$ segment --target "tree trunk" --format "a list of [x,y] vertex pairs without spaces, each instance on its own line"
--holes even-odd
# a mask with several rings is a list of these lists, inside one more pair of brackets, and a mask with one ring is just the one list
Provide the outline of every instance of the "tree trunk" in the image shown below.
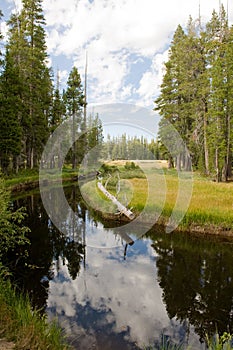
[[224,168],[225,168],[224,176],[224,180],[227,181],[230,176],[231,178],[231,168],[232,170],[231,163],[232,162],[231,155],[231,142],[230,138],[231,132],[231,121],[230,114],[228,111],[226,119],[227,131],[227,148],[226,153],[225,164]]
[[177,171],[180,171],[181,169],[181,154],[178,154],[176,158],[176,167]]
[[209,153],[208,149],[207,134],[207,122],[206,111],[207,107],[205,107],[204,118],[203,129],[204,127],[203,133],[204,131],[204,151],[205,167],[205,171],[206,175],[209,175]]

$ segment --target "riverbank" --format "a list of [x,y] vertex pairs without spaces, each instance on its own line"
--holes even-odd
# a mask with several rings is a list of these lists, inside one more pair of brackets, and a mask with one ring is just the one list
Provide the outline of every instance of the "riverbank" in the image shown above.
[[[141,180],[145,181],[146,179],[142,177],[136,178],[134,177],[135,173],[131,172],[128,172],[127,175],[130,178],[126,179],[122,179],[121,186],[121,190],[119,194],[117,195],[121,197],[121,200],[125,200],[124,199],[126,193],[129,201],[130,200],[132,204],[132,202],[140,197],[139,193],[141,193],[141,197],[145,195],[145,188],[146,182],[142,183]],[[194,255],[195,256],[197,256],[200,261],[205,261],[206,266],[208,267],[209,265],[207,261],[207,265],[206,263],[206,257],[205,253],[201,259],[195,243],[194,245],[195,240],[190,243],[190,248],[187,255],[188,256],[187,261],[183,260],[184,254],[183,255],[183,250],[178,250],[178,254],[174,253],[174,258],[178,255],[182,256],[181,262],[184,266],[188,266],[190,265],[185,262],[194,261]],[[170,174],[169,172],[164,175],[169,179],[169,177],[171,181],[167,180],[168,184],[169,192],[171,192],[173,187],[175,176],[176,178],[175,173],[171,172]],[[214,266],[213,270],[214,272],[215,277],[216,275],[216,271],[215,267],[216,265],[216,261],[218,261],[218,256],[222,255],[221,254],[221,253],[218,246],[217,247],[217,254],[214,256],[217,257],[212,259]],[[179,234],[179,239],[184,239],[181,237],[185,237],[184,241],[184,245],[186,248],[187,242],[187,237],[188,236]],[[164,252],[164,256],[167,257],[167,250],[169,253],[169,250],[165,249],[166,245],[161,244],[162,249]],[[212,237],[208,237],[207,238],[202,240],[199,240],[205,244],[208,240],[215,241]],[[225,271],[227,276],[231,276],[228,274],[228,270],[225,270],[222,265],[219,268],[220,273],[222,273],[222,271]],[[190,276],[188,273],[187,277],[188,283],[187,282],[188,288],[194,284],[190,284]],[[112,185],[109,181],[109,183],[112,191],[116,189],[116,187],[114,184],[115,180]],[[137,188],[136,185],[133,188],[132,186],[134,182],[138,184],[138,190],[136,193],[135,189]],[[210,252],[209,246],[207,246],[204,251],[208,252],[207,257]],[[209,288],[213,289],[215,289],[210,286],[216,286],[216,283],[212,282],[213,283],[209,285]],[[174,237],[175,235],[172,236],[168,235],[164,235],[166,236],[168,241],[171,239],[168,237]],[[208,280],[208,277],[210,273],[209,269],[207,267],[207,273],[208,272],[206,277]],[[36,199],[36,195],[34,198],[32,195],[33,202],[35,205]],[[39,220],[46,223],[48,221],[43,219],[43,217]],[[37,210],[35,210],[35,213],[38,218],[39,216]],[[174,265],[167,262],[166,266],[170,266]],[[192,270],[192,266],[196,266],[195,261],[194,263],[194,264],[190,266],[191,270],[190,271]],[[183,284],[184,278],[180,278],[181,282],[182,280],[182,286]],[[176,283],[175,282],[174,291],[175,291],[177,287]],[[36,247],[39,246],[38,241],[36,241]],[[178,274],[180,277],[180,270],[178,267]],[[134,192],[139,195],[137,196],[133,196]],[[230,250],[231,245],[226,245],[229,249]],[[197,176],[194,180],[200,180]],[[42,230],[38,230],[40,236]],[[172,243],[172,249],[174,249],[174,243]],[[74,259],[76,265],[78,259]],[[228,265],[231,266],[231,260],[230,260]],[[176,260],[174,260],[174,264],[176,267]],[[205,181],[205,179],[201,179],[201,182]],[[198,268],[198,272],[203,270]],[[197,281],[201,280],[198,276]],[[157,236],[157,233],[155,229],[154,231]],[[223,275],[223,280],[226,280],[224,276]],[[96,184],[96,181],[93,181],[94,184]],[[146,202],[143,199],[142,203]],[[200,266],[202,267],[203,266],[200,262]],[[73,188],[74,193],[75,192],[75,188]],[[139,189],[142,191],[138,193]],[[43,243],[40,245],[44,247]],[[193,255],[190,256],[191,251]],[[214,318],[210,318],[211,320],[216,318],[212,317]],[[114,175],[112,175],[113,179],[114,180]],[[144,186],[144,187],[140,186],[140,184]],[[226,254],[222,254],[223,257]],[[129,276],[132,276],[131,272]],[[220,308],[222,304],[220,303]],[[154,245],[157,246],[157,243]],[[178,292],[177,296],[180,293]],[[63,283],[63,279],[61,282]],[[32,203],[31,200],[30,203]],[[115,223],[112,224],[115,225]],[[112,269],[109,270],[112,271]],[[92,278],[92,276],[89,277]],[[153,282],[150,283],[153,284]],[[196,285],[195,282],[194,285]],[[167,346],[166,349],[168,349]],[[35,227],[34,225],[33,228]],[[153,279],[154,281],[154,276]],[[178,290],[179,292],[179,287]],[[221,295],[220,298],[221,300]]]
[[[5,184],[8,189],[9,190],[13,193],[17,192],[21,192],[27,190],[31,190],[35,189],[39,187],[39,172],[35,170],[23,170],[18,173],[11,176],[5,177]],[[64,182],[70,182],[77,181],[77,175],[78,171],[69,168],[65,168],[62,172],[62,178]],[[49,172],[49,179],[52,183],[52,180],[55,184],[57,181],[57,172],[55,168],[55,170],[51,169]]]
[[[24,214],[21,209],[12,212],[10,204],[9,193],[6,189],[4,180],[0,176],[0,205],[1,209],[0,224],[0,311],[0,350],[9,350],[13,349],[24,350],[48,349],[53,350],[65,350],[69,348],[66,344],[62,331],[55,322],[49,323],[40,310],[36,310],[32,308],[29,298],[25,293],[19,292],[16,286],[12,285],[10,281],[12,276],[10,270],[7,266],[9,266],[8,255],[15,249],[22,249],[21,253],[26,255],[23,246],[29,243],[25,235],[29,229],[23,225]],[[17,261],[11,261],[13,266]],[[17,276],[14,277],[17,281]]]
[[[133,211],[136,216],[140,214],[146,203],[152,216],[155,211],[162,212],[155,224],[165,227],[173,211],[176,201],[179,183],[177,173],[174,169],[168,170],[165,162],[144,161],[144,169],[146,166],[147,177],[138,169],[128,167],[129,162],[121,161],[109,162],[110,167],[113,165],[121,177],[121,190],[117,198],[124,202],[127,196],[128,208],[133,208]],[[229,183],[217,183],[194,172],[193,183],[192,198],[188,209],[182,221],[176,230],[204,235],[209,234],[221,235],[233,237],[233,182]],[[87,205],[95,211],[98,215],[107,220],[111,220],[127,221],[126,218],[115,215],[116,209],[114,205],[104,198],[96,186],[96,179],[84,184],[82,188],[82,193]],[[39,176],[37,172],[27,171],[26,172],[5,180],[8,189],[13,193],[37,189],[39,185]],[[148,177],[150,177],[150,186],[155,187],[160,182],[166,181],[166,199],[164,203],[159,199],[164,197],[163,190],[161,186],[161,194],[157,191],[157,198],[147,201],[147,195]],[[62,174],[64,183],[74,182],[78,180],[78,172],[71,169],[63,169]],[[112,179],[109,183],[111,193],[115,195],[117,179],[113,175]],[[56,182],[56,175],[51,169],[50,181]],[[153,223],[149,216],[146,221]],[[158,171],[158,163],[162,171]]]
[[[233,237],[233,182],[229,183],[216,183],[206,178],[194,173],[192,184],[192,193],[191,200],[186,213],[182,221],[176,229],[176,231],[194,233],[203,235],[212,234]],[[174,170],[163,169],[163,171],[158,171],[157,165],[155,166],[152,162],[148,162],[147,167],[147,178],[133,178],[133,173],[131,178],[124,179],[124,174],[120,168],[122,194],[118,194],[118,199],[124,202],[124,198],[128,197],[127,207],[132,209],[133,212],[137,217],[146,205],[149,214],[144,219],[149,223],[153,224],[153,213],[158,212],[162,212],[155,224],[165,227],[166,226],[175,206],[179,187],[179,180],[177,176],[177,172]],[[86,201],[98,214],[107,220],[127,220],[123,217],[116,217],[116,209],[112,203],[104,197],[97,188],[96,181],[92,181],[82,186],[82,193]],[[147,193],[148,181],[149,181],[152,193],[157,193],[157,197],[147,199]],[[116,193],[116,186],[110,182],[107,187],[112,194]],[[161,186],[161,195],[158,187],[158,183],[163,183],[164,180],[166,184],[166,187]],[[164,197],[164,187],[166,192],[164,201],[160,199]]]
[[19,293],[14,289],[9,281],[0,276],[0,308],[1,312],[0,319],[0,349],[18,349],[22,350],[26,349],[35,350],[41,349],[56,350],[65,350],[72,349],[65,343],[65,339],[60,328],[55,323],[48,323],[45,317],[40,314],[38,310],[32,310],[29,298]]

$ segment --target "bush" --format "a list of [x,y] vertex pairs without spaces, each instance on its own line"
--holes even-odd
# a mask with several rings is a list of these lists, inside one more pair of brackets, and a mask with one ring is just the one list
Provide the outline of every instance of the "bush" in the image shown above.
[[10,210],[10,203],[9,192],[6,190],[4,181],[1,175],[0,176],[0,220],[0,262],[4,263],[4,259],[9,251],[17,247],[17,246],[24,245],[29,242],[25,235],[29,230],[28,228],[23,225],[23,221],[25,217],[24,207],[14,212]]
[[126,170],[132,170],[139,169],[139,166],[137,165],[133,162],[126,162],[125,167]]

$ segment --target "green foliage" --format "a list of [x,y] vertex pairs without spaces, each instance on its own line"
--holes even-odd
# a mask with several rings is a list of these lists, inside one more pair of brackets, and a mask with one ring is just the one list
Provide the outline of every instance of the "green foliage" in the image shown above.
[[5,190],[4,180],[0,176],[0,214],[1,212],[0,219],[0,262],[6,262],[7,253],[17,247],[27,244],[28,240],[25,235],[29,231],[30,230],[23,225],[23,221],[25,217],[25,213],[23,208],[16,211],[11,211],[9,207],[9,193]]
[[136,136],[132,137],[125,135],[127,134],[123,134],[118,137],[112,137],[108,135],[106,140],[103,145],[103,154],[106,159],[123,159],[121,160],[130,159],[128,160],[135,159],[160,159],[160,153],[158,141],[152,140],[150,142],[144,137],[140,138]]
[[[101,150],[98,146],[102,143],[102,126],[98,116],[92,118],[87,122],[83,112],[86,103],[80,75],[77,68],[73,67],[69,75],[67,83],[67,89],[61,94],[59,90],[59,76],[57,86],[53,86],[52,73],[48,66],[48,59],[46,43],[45,22],[42,6],[42,0],[22,0],[22,10],[11,16],[8,22],[9,33],[4,48],[5,55],[4,60],[0,60],[1,69],[0,78],[0,120],[1,124],[0,137],[0,167],[4,174],[16,173],[22,168],[38,169],[44,147],[50,135],[67,118],[73,118],[73,129],[67,132],[67,138],[74,140],[79,135],[78,141],[73,143],[73,149],[67,154],[67,161],[72,162],[73,168],[77,167],[90,149],[94,147],[95,151],[89,158],[89,162],[100,156]],[[63,147],[68,143],[64,139],[54,152],[54,158],[46,166],[50,168],[62,167],[62,161],[61,156]],[[86,132],[89,121],[93,129]],[[0,32],[0,41],[2,37]],[[0,19],[2,14],[0,11]]]
[[[159,111],[162,117],[160,124],[160,139],[163,144],[168,145],[170,138],[170,130],[167,126],[168,122],[175,127],[185,142],[192,156],[193,167],[204,170],[205,174],[213,176],[218,181],[230,179],[232,172],[232,118],[233,68],[232,55],[233,49],[232,28],[228,27],[227,15],[222,5],[219,13],[213,11],[212,17],[205,27],[200,28],[190,17],[186,30],[179,25],[173,37],[168,60],[165,64],[165,72],[161,86],[160,96],[155,101],[156,105],[155,110]],[[188,171],[188,165],[181,152],[172,156],[177,169],[181,167]]]
[[20,124],[20,114],[22,110],[22,103],[19,97],[22,86],[19,77],[19,72],[17,67],[15,67],[12,59],[7,50],[4,63],[3,72],[1,78],[1,96],[2,102],[0,108],[0,118],[1,122],[0,135],[0,151],[1,149],[0,162],[2,171],[6,173],[10,171],[10,166],[11,168],[15,165],[13,163],[18,155],[20,154],[21,149],[22,127]]
[[[9,158],[12,155],[7,152],[10,143],[13,147],[16,142],[18,142],[15,152],[15,157],[13,167],[17,173],[19,167],[27,166],[31,168],[38,166],[43,147],[48,137],[48,116],[51,103],[52,85],[50,73],[46,63],[47,58],[45,38],[44,19],[42,9],[42,0],[24,0],[21,12],[17,14],[13,14],[8,22],[9,30],[9,36],[6,45],[5,63],[2,82],[3,96],[3,105],[8,106],[3,111],[1,115],[1,120],[7,120],[9,114],[11,118],[5,127],[9,132],[9,139],[4,141],[0,146],[0,150],[4,152],[5,158]],[[18,124],[14,135],[9,131]]]
[[126,170],[132,170],[139,169],[139,165],[138,167],[134,162],[126,162],[125,166],[124,166]]
[[[85,152],[86,134],[81,135],[82,131],[86,130],[86,125],[83,125],[83,121],[82,108],[85,103],[85,98],[83,93],[83,89],[80,75],[77,68],[74,66],[69,75],[67,83],[67,89],[64,95],[64,99],[66,110],[66,115],[72,119],[72,123],[71,134],[70,136],[72,140],[72,152],[70,152],[68,156],[72,162],[72,168],[75,169],[79,163],[80,164]],[[79,135],[79,142],[75,141]]]
[[232,350],[233,348],[233,336],[229,333],[225,332],[220,336],[217,332],[210,340],[208,336],[207,337],[207,345],[209,350]]
[[15,349],[25,350],[28,349],[35,350],[40,349],[59,350],[72,349],[66,345],[64,337],[60,328],[56,324],[55,322],[48,324],[45,315],[43,318],[38,310],[32,310],[28,296],[24,296],[16,292],[14,288],[11,286],[10,282],[3,279],[2,272],[0,278],[0,307],[1,311],[0,328],[1,335],[15,343]]

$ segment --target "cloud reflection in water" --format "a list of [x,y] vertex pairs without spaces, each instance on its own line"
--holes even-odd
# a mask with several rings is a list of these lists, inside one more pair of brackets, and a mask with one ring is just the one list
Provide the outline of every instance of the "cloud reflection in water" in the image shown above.
[[[151,246],[151,241],[146,239],[136,241],[134,245],[128,248],[126,261],[124,258],[124,248],[120,239],[118,243],[119,247],[106,249],[87,247],[86,256],[86,269],[82,268],[76,280],[71,279],[66,265],[61,265],[58,271],[55,267],[54,278],[50,283],[50,290],[47,310],[49,317],[57,315],[60,322],[75,344],[82,350],[93,348],[110,349],[137,349],[149,344],[153,344],[155,340],[159,340],[162,334],[170,335],[174,340],[180,341],[181,337],[185,338],[185,329],[177,321],[169,319],[162,298],[162,291],[157,281],[155,253]],[[99,237],[100,246],[104,247],[104,238],[107,234],[108,239],[115,239],[114,235],[110,235],[110,230],[103,232],[103,227],[100,224],[95,232],[95,240]],[[191,332],[188,340],[196,344],[196,348],[201,348],[197,337]],[[87,236],[91,237],[91,231],[90,226],[87,230]]]

